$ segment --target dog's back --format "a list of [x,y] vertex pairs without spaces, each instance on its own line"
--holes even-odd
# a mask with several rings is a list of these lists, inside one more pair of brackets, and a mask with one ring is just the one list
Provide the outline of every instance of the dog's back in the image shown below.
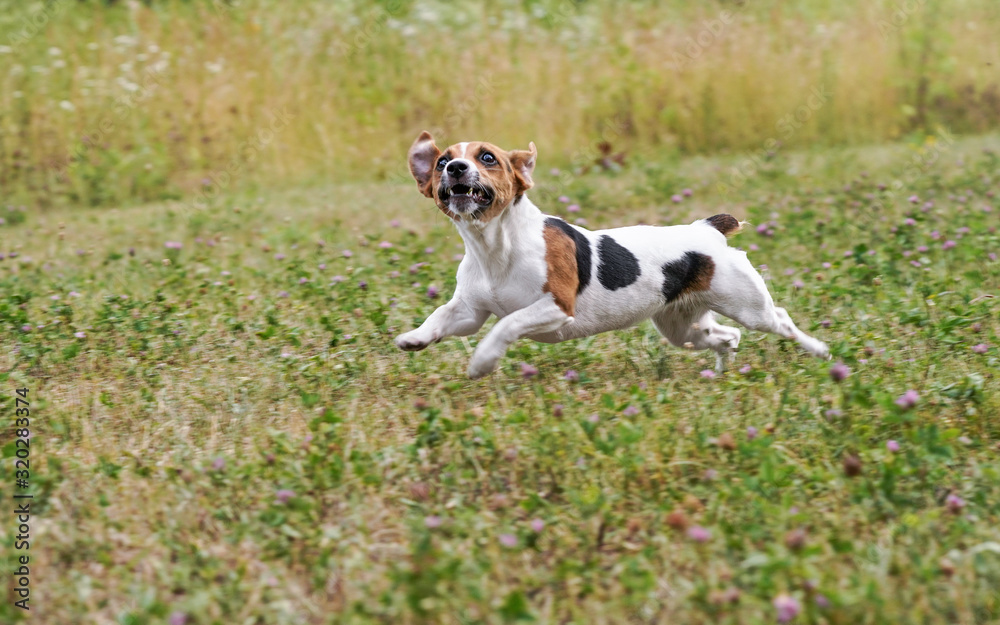
[[[572,228],[578,264],[582,255],[590,258],[584,274],[579,278],[583,287],[576,296],[574,322],[547,336],[531,337],[548,343],[629,327],[667,308],[701,307],[697,304],[709,295],[718,263],[728,264],[738,259],[730,258],[729,252],[738,252],[728,247],[724,233],[737,231],[741,224],[730,215],[718,215],[690,224],[664,227],[643,225],[592,231],[562,223],[563,230]],[[586,254],[579,254],[581,244],[589,247]]]

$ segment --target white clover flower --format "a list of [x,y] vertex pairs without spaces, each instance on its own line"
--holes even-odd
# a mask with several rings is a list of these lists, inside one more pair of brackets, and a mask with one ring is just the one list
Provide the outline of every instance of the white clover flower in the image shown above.
[[75,110],[75,106],[68,100],[64,100],[59,103],[60,108],[71,112]]
[[86,45],[87,49],[92,50],[96,50],[99,48],[99,44],[95,42],[91,42]]
[[62,52],[59,48],[55,47],[50,47],[48,51],[51,56],[58,56],[62,54]]
[[13,50],[10,46],[4,45],[0,45],[0,54],[9,54],[13,52]]
[[52,62],[52,67],[57,68],[62,68],[66,66],[66,62],[62,59],[57,59]]

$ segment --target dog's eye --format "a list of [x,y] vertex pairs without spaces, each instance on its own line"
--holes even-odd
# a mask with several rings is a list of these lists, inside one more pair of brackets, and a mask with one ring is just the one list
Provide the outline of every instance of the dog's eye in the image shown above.
[[436,167],[439,171],[444,169],[445,165],[448,163],[449,159],[447,156],[443,156],[438,159]]
[[485,151],[480,157],[481,161],[485,164],[490,165],[497,163],[495,156],[491,153]]

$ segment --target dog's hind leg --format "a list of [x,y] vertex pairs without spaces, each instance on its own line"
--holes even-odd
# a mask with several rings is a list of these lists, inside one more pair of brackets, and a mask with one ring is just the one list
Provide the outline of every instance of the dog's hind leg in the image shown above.
[[716,271],[712,281],[711,289],[707,296],[710,308],[716,312],[740,323],[749,329],[772,333],[795,340],[808,352],[819,358],[830,358],[828,345],[801,331],[794,323],[784,308],[776,307],[763,279],[747,259],[745,253],[730,248],[722,263],[717,261]]
[[741,338],[740,329],[722,325],[717,323],[712,312],[707,310],[694,315],[668,309],[654,315],[652,319],[659,332],[675,346],[696,349],[712,349],[716,354],[716,370],[722,373],[725,369],[732,353],[738,346]]

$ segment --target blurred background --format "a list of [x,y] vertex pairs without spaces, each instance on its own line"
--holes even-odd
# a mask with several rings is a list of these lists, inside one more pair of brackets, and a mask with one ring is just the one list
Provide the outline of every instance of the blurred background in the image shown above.
[[944,129],[953,134],[982,134],[1000,126],[1000,4],[994,0],[784,0],[713,1],[507,0],[451,2],[428,0],[248,0],[44,1],[0,0],[0,177],[5,203],[29,206],[98,205],[191,198],[208,201],[229,190],[248,186],[300,184],[312,180],[405,180],[404,150],[422,128],[433,130],[443,144],[475,137],[512,149],[536,141],[544,167],[583,167],[603,158],[610,167],[623,161],[792,148],[866,144],[923,137]]

